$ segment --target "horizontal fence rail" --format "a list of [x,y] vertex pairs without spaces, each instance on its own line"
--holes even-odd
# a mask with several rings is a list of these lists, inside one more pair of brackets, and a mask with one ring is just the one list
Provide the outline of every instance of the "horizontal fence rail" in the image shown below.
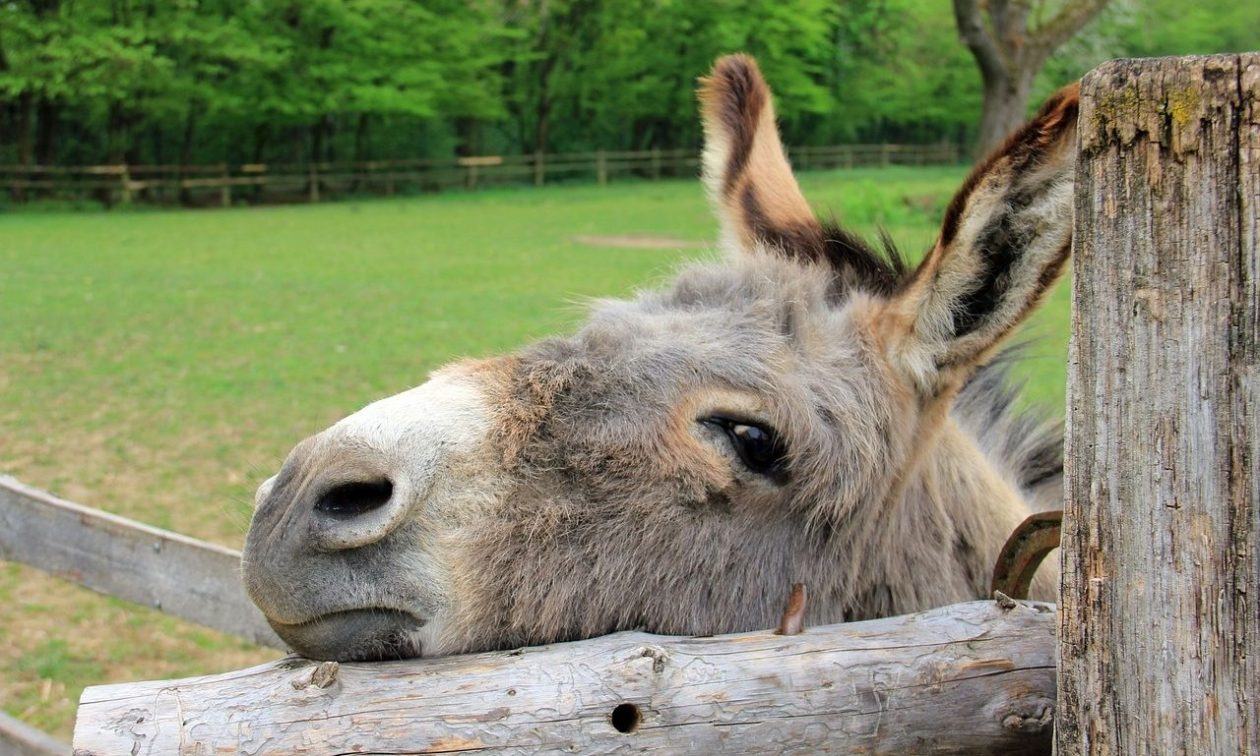
[[[437,191],[514,184],[542,185],[559,181],[594,181],[603,186],[615,178],[634,177],[651,180],[695,176],[699,169],[699,154],[689,149],[631,151],[598,151],[585,153],[471,156],[463,158],[313,163],[174,165],[123,164],[82,166],[0,165],[0,188],[7,188],[8,201],[92,198],[108,204],[140,202],[231,206],[237,202],[317,202],[331,195]],[[950,165],[961,161],[958,146],[946,143],[931,145],[877,144],[797,147],[789,152],[797,170],[808,170],[901,165]]]
[[240,576],[240,552],[61,499],[0,474],[0,561],[18,562],[108,595],[151,607],[180,618],[271,647],[286,648],[245,593]]
[[588,640],[507,651],[379,664],[316,662],[292,657],[248,669],[204,677],[88,687],[80,700],[74,738],[75,754],[253,753],[257,752],[386,753],[603,753],[635,751],[713,753],[1049,753],[1055,699],[1055,608],[1048,604],[1001,604],[992,601],[966,603],[899,617],[810,628],[790,637],[770,631],[696,638],[625,632]]
[[0,711],[0,754],[7,756],[71,756],[72,752],[71,746]]

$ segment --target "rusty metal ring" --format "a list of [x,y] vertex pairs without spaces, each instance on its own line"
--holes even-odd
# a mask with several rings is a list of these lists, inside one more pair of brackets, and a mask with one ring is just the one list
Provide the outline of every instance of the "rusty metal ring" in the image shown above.
[[1027,599],[1034,574],[1046,556],[1060,544],[1063,511],[1049,511],[1030,515],[1016,528],[1000,551],[992,575],[991,592],[1000,592],[1014,599]]

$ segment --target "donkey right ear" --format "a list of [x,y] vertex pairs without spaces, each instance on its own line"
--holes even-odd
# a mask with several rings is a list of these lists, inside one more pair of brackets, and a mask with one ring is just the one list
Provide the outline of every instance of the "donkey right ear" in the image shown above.
[[1079,86],[1074,84],[1060,91],[1045,104],[1033,120],[1020,129],[973,171],[948,207],[939,240],[912,277],[890,301],[879,322],[894,363],[910,376],[923,400],[945,395],[956,389],[1035,306],[1064,271],[1070,251],[1073,220],[1072,210]]
[[779,138],[770,91],[754,59],[738,53],[717,59],[710,75],[702,79],[699,91],[705,138],[702,161],[704,181],[720,218],[724,243],[740,250],[748,250],[762,242],[788,255],[821,259],[824,242],[823,231],[797,184]]

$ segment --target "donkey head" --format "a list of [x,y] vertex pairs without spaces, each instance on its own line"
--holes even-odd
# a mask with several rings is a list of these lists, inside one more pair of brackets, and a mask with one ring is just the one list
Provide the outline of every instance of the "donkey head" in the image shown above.
[[1006,534],[1029,510],[1028,500],[1060,470],[1054,437],[1038,434],[1009,408],[1010,395],[982,364],[1061,274],[1070,246],[1075,92],[1066,89],[972,174],[949,206],[938,242],[912,273],[891,250],[876,252],[852,234],[819,224],[797,187],[777,135],[770,94],[753,60],[736,55],[720,60],[700,91],[705,126],[704,179],[717,208],[727,260],[684,270],[669,289],[598,306],[578,334],[539,342],[513,355],[446,366],[421,386],[370,405],[295,447],[278,474],[261,485],[243,559],[247,590],[281,636],[309,657],[347,659],[431,655],[579,638],[631,627],[684,635],[771,627],[791,582],[809,584],[811,622],[830,622],[918,609],[983,595],[988,566]]

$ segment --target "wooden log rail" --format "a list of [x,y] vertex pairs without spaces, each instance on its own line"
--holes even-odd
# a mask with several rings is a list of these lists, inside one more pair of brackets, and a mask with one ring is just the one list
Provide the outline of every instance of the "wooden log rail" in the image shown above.
[[567,644],[435,659],[371,664],[320,663],[294,657],[227,674],[186,679],[89,687],[81,698],[74,738],[75,754],[272,753],[609,752],[652,751],[671,753],[1049,753],[1055,696],[1054,606],[1022,603],[1005,608],[990,601],[957,605],[914,615],[807,629],[800,635],[784,636],[769,631],[703,638],[668,637],[629,632]]
[[0,476],[0,561],[19,562],[105,594],[138,603],[193,622],[272,647],[285,648],[244,592],[239,573],[240,552],[64,500],[5,476]]
[[69,756],[72,752],[70,746],[61,742],[41,731],[29,726],[0,710],[0,754],[7,756]]

